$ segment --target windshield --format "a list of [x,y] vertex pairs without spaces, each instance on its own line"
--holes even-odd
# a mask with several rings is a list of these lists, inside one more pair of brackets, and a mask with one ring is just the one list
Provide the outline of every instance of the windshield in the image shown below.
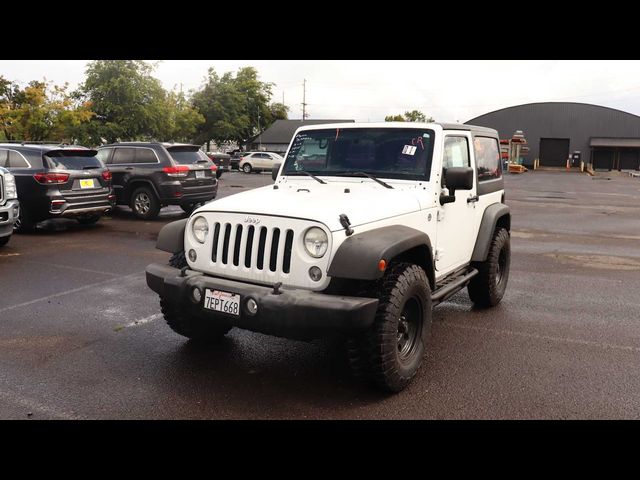
[[80,170],[92,168],[103,168],[103,165],[100,160],[96,157],[96,150],[75,151],[71,150],[67,151],[58,151],[51,151],[46,153],[45,156],[49,163],[50,168],[59,168],[71,170]]
[[366,172],[377,177],[396,179],[429,180],[433,148],[434,131],[429,129],[403,128],[342,128],[336,129],[306,130],[297,134],[287,155],[283,171],[283,175],[297,175],[302,170],[319,175],[327,176],[362,172]]
[[210,162],[209,157],[197,147],[169,147],[167,149],[173,159],[176,163],[184,165],[195,164],[199,162]]

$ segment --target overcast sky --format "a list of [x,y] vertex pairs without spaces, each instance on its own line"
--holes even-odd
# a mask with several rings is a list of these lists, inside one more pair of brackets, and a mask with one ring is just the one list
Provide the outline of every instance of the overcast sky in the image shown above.
[[[164,60],[158,64],[155,74],[167,88],[197,89],[201,85],[209,67],[214,67],[218,73],[234,71],[243,66],[255,66],[262,80],[274,83],[272,101],[284,102],[290,107],[289,118],[302,118],[303,79],[307,80],[306,96],[307,110],[311,119],[353,119],[357,121],[382,121],[386,115],[417,109],[439,121],[466,121],[476,116],[501,108],[525,103],[547,101],[570,101],[598,104],[640,115],[640,61],[427,61],[423,60],[407,61],[331,61],[201,60]],[[74,60],[16,61],[0,60],[0,74],[7,79],[24,83],[34,79],[46,79],[58,84],[67,82],[73,87],[82,82],[87,61]]]

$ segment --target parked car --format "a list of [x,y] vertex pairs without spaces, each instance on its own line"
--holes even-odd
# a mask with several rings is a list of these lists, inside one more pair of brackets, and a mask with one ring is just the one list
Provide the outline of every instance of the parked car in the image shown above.
[[239,170],[239,164],[243,156],[247,155],[252,152],[250,152],[237,151],[232,153],[231,152],[230,163],[230,167],[233,171],[233,169]]
[[11,237],[14,224],[19,215],[19,202],[17,199],[17,190],[14,177],[9,171],[4,168],[0,167],[0,246],[6,245]]
[[39,222],[53,218],[75,218],[80,224],[91,224],[96,222],[106,213],[112,210],[115,198],[111,186],[111,174],[101,161],[96,157],[98,151],[77,145],[21,144],[0,144],[0,166],[9,170],[15,178],[20,206],[18,218],[14,225],[15,231],[26,232],[35,229]]
[[161,208],[168,205],[179,205],[187,214],[196,207],[216,198],[218,187],[216,175],[217,167],[197,145],[153,142],[119,142],[98,147],[98,157],[107,165],[113,176],[113,185],[117,204],[130,206],[135,216],[144,220],[156,218]]
[[278,154],[271,152],[249,152],[244,156],[243,156],[239,164],[239,169],[246,173],[265,171],[271,171],[275,164],[284,162],[283,157]]
[[230,165],[230,160],[231,156],[227,154],[218,152],[207,152],[206,154],[212,161],[217,167],[216,176],[219,180],[223,173],[231,170]]

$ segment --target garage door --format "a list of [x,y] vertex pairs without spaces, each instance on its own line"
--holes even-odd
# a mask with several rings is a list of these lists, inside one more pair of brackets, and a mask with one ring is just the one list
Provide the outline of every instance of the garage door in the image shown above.
[[569,139],[547,138],[542,138],[540,141],[540,165],[544,166],[565,167],[569,153],[569,148],[570,144]]
[[594,149],[593,154],[593,168],[597,170],[610,170],[613,168],[614,154],[613,150],[598,149]]
[[619,152],[619,168],[623,170],[638,170],[639,166],[639,160],[640,150],[634,149],[621,149]]

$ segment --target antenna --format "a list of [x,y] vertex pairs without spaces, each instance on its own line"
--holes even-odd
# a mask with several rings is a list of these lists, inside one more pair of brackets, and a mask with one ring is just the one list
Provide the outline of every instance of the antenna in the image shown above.
[[303,82],[303,100],[302,104],[303,110],[302,120],[304,121],[308,116],[308,114],[306,112],[306,104],[307,106],[306,99],[306,79],[304,79]]

